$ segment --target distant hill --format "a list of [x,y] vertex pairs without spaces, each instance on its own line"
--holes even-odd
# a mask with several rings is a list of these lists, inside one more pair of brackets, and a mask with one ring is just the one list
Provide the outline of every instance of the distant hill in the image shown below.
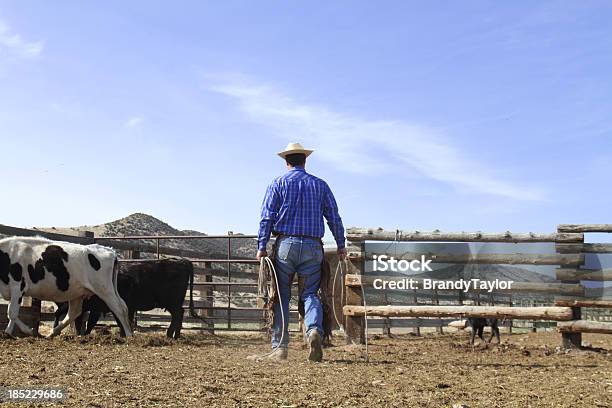
[[[207,235],[204,233],[193,230],[179,230],[160,220],[150,215],[142,213],[135,213],[121,219],[98,225],[89,225],[74,227],[40,227],[34,228],[43,231],[71,235],[84,231],[91,231],[97,236],[120,237],[124,236],[165,235],[183,236],[190,235]],[[222,257],[227,257],[227,239],[165,239],[160,241],[160,246],[201,252],[207,256]],[[232,243],[232,257],[238,256],[251,258],[255,256],[257,245],[255,239],[234,239]],[[156,240],[139,240],[140,243],[155,244]]]

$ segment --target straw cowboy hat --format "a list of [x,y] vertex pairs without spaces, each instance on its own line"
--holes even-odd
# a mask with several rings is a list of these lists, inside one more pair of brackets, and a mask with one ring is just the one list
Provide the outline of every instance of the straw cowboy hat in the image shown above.
[[279,152],[278,155],[283,158],[290,154],[298,154],[300,153],[305,154],[306,158],[307,157],[314,151],[310,149],[306,149],[299,143],[289,143],[284,151]]

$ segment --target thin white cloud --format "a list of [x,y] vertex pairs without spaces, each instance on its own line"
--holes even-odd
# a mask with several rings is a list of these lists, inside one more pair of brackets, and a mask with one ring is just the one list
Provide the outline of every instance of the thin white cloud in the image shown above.
[[241,110],[253,121],[270,128],[287,141],[298,141],[317,147],[317,154],[340,169],[356,173],[403,173],[416,172],[428,178],[446,183],[460,190],[494,195],[520,200],[544,200],[544,193],[540,190],[502,180],[494,176],[494,170],[473,158],[469,158],[458,149],[452,146],[444,135],[433,128],[401,121],[384,121],[368,120],[336,112],[321,106],[303,104],[269,86],[257,85],[242,81],[230,81],[211,86],[210,90],[231,97],[237,101]]
[[130,117],[126,122],[125,126],[129,128],[134,128],[140,126],[144,120],[144,118],[137,116],[133,116],[135,117]]
[[0,57],[5,51],[15,56],[25,58],[37,58],[42,52],[44,45],[42,41],[33,42],[24,40],[20,35],[12,31],[7,24],[0,20]]

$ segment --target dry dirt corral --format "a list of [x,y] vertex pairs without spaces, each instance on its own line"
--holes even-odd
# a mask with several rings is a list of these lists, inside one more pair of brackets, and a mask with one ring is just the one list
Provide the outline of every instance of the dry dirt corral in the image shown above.
[[[115,335],[95,335],[79,338],[69,336],[53,339],[0,339],[1,351],[0,386],[58,386],[67,390],[70,396],[62,405],[73,407],[104,407],[177,406],[184,407],[231,406],[325,407],[330,406],[357,407],[450,407],[457,403],[472,407],[611,407],[612,401],[612,336],[584,334],[584,341],[592,343],[594,351],[555,352],[561,336],[555,333],[503,336],[503,346],[473,350],[467,346],[467,334],[428,335],[424,337],[370,338],[370,363],[364,363],[361,347],[343,345],[325,349],[325,362],[318,364],[305,362],[306,354],[298,339],[293,340],[288,361],[280,364],[255,362],[245,359],[249,354],[262,353],[268,349],[263,336],[224,335],[220,336],[187,334],[183,340],[169,341],[160,334],[139,334],[127,342]],[[342,338],[335,338],[336,344],[343,344]]]

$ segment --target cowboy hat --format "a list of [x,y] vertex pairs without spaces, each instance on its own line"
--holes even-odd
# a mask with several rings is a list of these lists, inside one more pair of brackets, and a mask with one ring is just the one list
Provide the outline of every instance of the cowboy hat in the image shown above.
[[279,152],[278,155],[283,158],[290,154],[297,154],[302,153],[307,157],[314,151],[309,149],[305,149],[300,143],[289,143],[284,151]]

